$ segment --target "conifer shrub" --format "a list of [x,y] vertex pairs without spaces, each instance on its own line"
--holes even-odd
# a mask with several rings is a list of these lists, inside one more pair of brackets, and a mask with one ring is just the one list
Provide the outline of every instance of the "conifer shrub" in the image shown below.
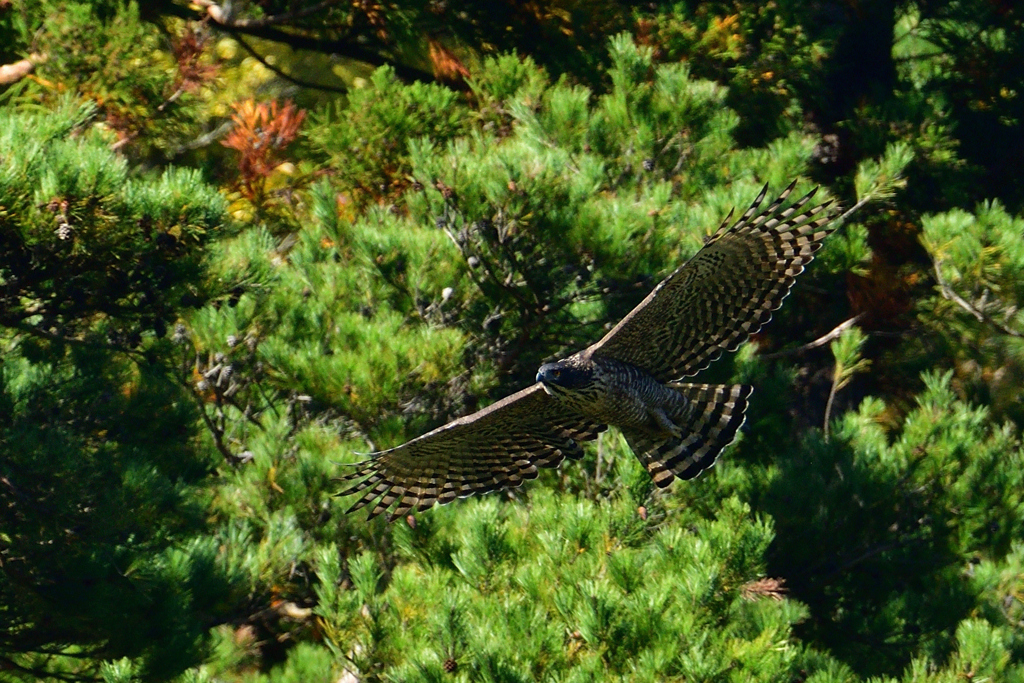
[[0,607],[0,662],[14,677],[95,677],[100,660],[128,657],[150,679],[168,679],[203,660],[205,632],[233,591],[230,573],[219,561],[213,539],[203,536],[208,495],[202,487],[212,464],[199,439],[196,405],[161,363],[167,327],[206,288],[202,280],[203,245],[218,233],[225,219],[223,200],[192,171],[172,169],[150,179],[130,178],[124,161],[109,151],[110,138],[94,126],[95,108],[66,102],[54,112],[0,111],[0,284],[0,342],[4,349],[0,370]]
[[[993,121],[1010,133],[1016,108],[1014,14],[997,3],[893,5],[893,44],[878,52],[895,66],[892,89],[825,91],[827,73],[852,73],[833,46],[863,28],[850,14],[818,27],[820,5],[735,3],[618,8],[614,3],[541,5],[515,30],[485,23],[479,6],[334,4],[308,14],[297,4],[75,3],[63,8],[43,0],[12,9],[0,1],[0,51],[10,60],[40,46],[50,58],[4,96],[0,122],[0,679],[139,681],[901,681],[1024,680],[1022,621],[1019,202],[1003,165],[1015,148],[979,149],[988,131],[964,129],[964,122]],[[699,380],[755,384],[745,429],[711,472],[659,492],[614,429],[587,446],[586,458],[547,471],[523,488],[456,503],[387,524],[347,513],[336,478],[367,453],[401,443],[531,383],[538,364],[591,344],[699,247],[732,208],[742,211],[767,181],[776,192],[797,177],[796,194],[824,181],[846,217],[765,331]],[[277,53],[257,66],[268,41],[241,42],[252,28],[306,43],[386,51],[397,66],[377,69]],[[329,63],[352,85],[345,97],[310,94],[301,73]],[[443,34],[418,35],[424,17],[484,46],[445,44]],[[416,54],[440,69],[434,84],[407,81]],[[633,16],[637,37],[578,33],[578,26],[622,27]],[[239,24],[213,51],[217,8]],[[506,55],[491,52],[528,34],[553,38]],[[203,169],[164,169],[164,152]],[[560,49],[609,42],[607,53]],[[300,78],[270,82],[271,67]]]

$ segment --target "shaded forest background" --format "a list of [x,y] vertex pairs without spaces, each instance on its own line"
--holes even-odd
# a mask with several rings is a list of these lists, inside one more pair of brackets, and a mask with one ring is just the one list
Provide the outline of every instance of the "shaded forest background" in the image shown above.
[[[376,0],[0,2],[0,680],[9,681],[648,681],[1024,681],[1024,452],[1021,447],[1024,314],[1024,29],[1020,4],[1004,0],[715,1],[711,2]],[[336,480],[361,453],[395,445],[530,383],[538,364],[590,344],[701,244],[733,207],[745,208],[766,182],[779,191],[793,178],[842,204],[843,222],[764,333],[704,374],[707,381],[746,381],[756,386],[743,435],[706,476],[658,492],[614,429],[589,446],[587,456],[516,490],[460,502],[393,523],[348,514]]]

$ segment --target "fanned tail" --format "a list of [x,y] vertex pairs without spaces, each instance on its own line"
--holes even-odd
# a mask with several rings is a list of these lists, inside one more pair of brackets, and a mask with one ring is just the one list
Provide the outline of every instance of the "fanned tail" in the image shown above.
[[668,416],[683,431],[679,437],[659,438],[646,433],[622,430],[627,442],[659,488],[667,487],[675,478],[686,480],[692,479],[714,464],[721,451],[732,442],[744,420],[747,401],[754,388],[748,385],[710,385],[672,382],[665,385],[681,393],[688,401],[681,414]]

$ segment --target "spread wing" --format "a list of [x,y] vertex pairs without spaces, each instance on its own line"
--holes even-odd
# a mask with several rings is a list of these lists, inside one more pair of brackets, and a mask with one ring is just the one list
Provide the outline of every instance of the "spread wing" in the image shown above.
[[795,185],[795,181],[765,211],[756,213],[767,192],[767,185],[748,210],[729,228],[732,212],[702,249],[664,280],[607,335],[582,353],[595,357],[608,357],[638,366],[663,382],[691,376],[702,370],[726,351],[733,351],[771,318],[771,312],[779,307],[799,275],[834,227],[827,225],[837,216],[824,211],[831,201],[804,209],[817,188],[785,209],[783,205]]
[[414,508],[420,511],[462,497],[520,485],[524,480],[536,478],[538,467],[555,467],[566,457],[577,459],[583,455],[579,442],[594,439],[606,426],[567,411],[545,392],[541,384],[535,384],[474,414],[461,418],[395,448],[372,454],[372,458],[358,464],[358,470],[341,480],[357,482],[337,495],[363,493],[349,511],[375,503],[370,513],[370,519],[394,506],[389,518],[393,520]]

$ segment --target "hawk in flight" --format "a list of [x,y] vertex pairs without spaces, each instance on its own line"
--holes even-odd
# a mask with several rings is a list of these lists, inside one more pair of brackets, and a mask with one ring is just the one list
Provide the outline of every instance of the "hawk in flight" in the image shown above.
[[565,458],[582,458],[581,442],[595,439],[609,425],[617,426],[658,487],[666,487],[675,479],[691,479],[712,465],[742,425],[751,385],[707,385],[680,381],[701,371],[725,351],[733,351],[766,323],[788,294],[794,282],[834,227],[835,214],[824,212],[831,201],[805,209],[817,189],[783,209],[796,181],[759,214],[767,185],[747,211],[730,227],[731,213],[695,256],[672,273],[597,343],[565,359],[539,367],[534,385],[397,447],[376,453],[341,480],[354,483],[338,495],[362,494],[349,511],[371,505],[370,518],[390,510],[392,520],[414,509],[419,511],[463,497],[515,486],[538,475],[537,467],[555,467]]

